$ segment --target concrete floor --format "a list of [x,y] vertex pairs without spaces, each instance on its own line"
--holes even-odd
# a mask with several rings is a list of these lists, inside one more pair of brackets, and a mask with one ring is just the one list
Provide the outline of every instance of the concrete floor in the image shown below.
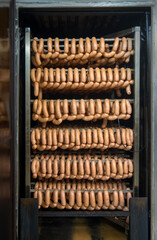
[[72,218],[64,219],[66,218],[58,219],[60,218],[52,219],[45,219],[45,218],[38,224],[40,225],[39,232],[39,239],[46,240],[52,239],[55,240],[125,240],[127,239],[124,233],[123,229],[120,228],[113,225],[109,222],[103,218]]

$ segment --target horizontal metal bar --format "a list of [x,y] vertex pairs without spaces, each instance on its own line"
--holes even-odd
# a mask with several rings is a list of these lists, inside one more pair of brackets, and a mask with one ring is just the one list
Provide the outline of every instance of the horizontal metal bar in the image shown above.
[[[68,102],[72,102],[72,100],[76,100],[76,102],[80,102],[81,99],[68,99],[67,98]],[[110,102],[115,102],[113,101],[118,100],[120,102],[123,100],[121,99],[109,99]],[[127,99],[130,103],[134,103],[134,99]],[[41,101],[46,100],[48,103],[51,99],[43,99],[39,101],[43,102]],[[84,99],[84,102],[89,102],[90,99]],[[100,98],[101,102],[105,102],[105,99],[101,99]],[[32,102],[30,103],[33,103],[35,99],[33,100],[34,99],[29,100]],[[61,103],[62,101],[63,103],[64,99],[59,99]],[[55,103],[57,100],[56,99],[52,99]],[[97,100],[97,99],[93,99],[95,103]]]
[[[90,156],[94,156],[97,155],[95,156],[101,157],[102,155],[106,157],[110,156],[111,157],[115,157],[116,154],[117,158],[119,155],[121,158],[121,154],[124,154],[122,150],[121,152],[119,149],[118,153],[113,153],[115,154],[109,152],[109,153],[102,154],[100,150],[97,149],[96,151],[91,150],[91,152],[89,149],[88,154],[90,154]],[[69,156],[69,154],[72,155],[78,155],[78,154],[83,157],[85,155],[87,155],[87,152],[82,149],[81,154],[79,151],[75,151],[69,152],[68,150],[59,151],[58,150],[54,153],[53,154],[55,156],[59,154],[63,154],[64,152],[64,156]],[[51,156],[52,154],[50,154],[48,150],[45,150],[44,153],[44,155],[48,156],[47,155]],[[33,154],[31,154],[32,157],[36,155],[40,155],[42,153],[37,151],[36,152],[35,154],[33,151]],[[124,155],[127,157],[130,155],[126,154]],[[86,153],[83,153],[84,152]]]
[[[91,160],[88,159],[89,162],[94,162],[92,161],[97,162],[100,160],[103,162],[106,162],[106,160],[96,159],[89,159]],[[118,159],[115,159],[114,158],[112,159],[107,159],[111,162],[113,159],[116,161],[117,163],[118,161]],[[120,157],[122,162],[126,161],[124,159]],[[38,159],[39,162],[41,162],[41,159]],[[58,159],[58,163],[59,162],[62,160]],[[34,160],[32,159],[29,161],[31,162]],[[73,159],[69,160],[72,162],[73,162]],[[77,162],[80,162],[78,161],[80,160],[76,159]],[[128,159],[131,160],[133,163],[133,159]],[[83,159],[83,162],[87,161]],[[67,160],[66,158],[65,161]],[[48,161],[47,159],[46,161]]]
[[[102,36],[105,40],[105,42],[112,42],[116,39],[114,38],[106,38]],[[59,42],[64,42],[65,39],[59,39]],[[79,40],[79,38],[75,38],[76,42],[80,41]],[[100,41],[100,38],[96,38],[97,41]],[[48,40],[46,37],[44,40],[44,42]],[[40,38],[35,40],[37,41],[38,42],[39,42]],[[69,38],[70,43],[72,39],[73,38]],[[119,40],[121,41],[122,39],[120,36]],[[52,42],[53,41],[56,39],[52,38]],[[85,38],[83,38],[84,43],[85,42]],[[32,43],[34,39],[31,39],[31,41]],[[133,40],[134,42],[134,38],[130,38]],[[90,39],[91,41],[91,38]]]
[[[129,68],[133,74],[135,71],[135,69],[133,68]],[[89,69],[86,68],[86,70],[85,68],[86,72],[89,72]],[[78,71],[81,72],[81,68],[78,68]],[[66,67],[65,72],[68,72],[68,68],[67,69]],[[44,72],[44,70],[42,67],[41,72]],[[121,68],[118,68],[119,73],[121,70]],[[53,70],[55,73],[56,69],[56,68],[54,68]],[[113,70],[112,71],[115,69],[111,67],[109,67]],[[107,69],[109,68],[105,68],[106,73],[107,71]],[[93,68],[94,73],[95,72],[95,68]],[[72,70],[73,71],[74,71],[73,67]],[[98,68],[100,69],[103,67]],[[127,70],[127,68],[124,69]],[[35,69],[37,69],[36,67]],[[45,66],[45,68],[46,68],[46,67]],[[69,66],[69,68],[70,68],[70,67]],[[83,67],[82,66],[82,68],[83,68]],[[124,68],[124,67],[123,66],[123,68]],[[48,69],[49,69],[49,68],[48,67]],[[127,80],[127,79],[126,78],[126,80]]]
[[[88,190],[84,189],[86,190],[74,189],[69,189],[71,190],[67,189],[58,189],[57,188],[58,192],[60,192],[62,190],[64,190],[65,193],[71,192],[69,191],[72,190],[75,192],[79,191],[78,190],[82,192],[86,192],[85,191],[89,192],[94,191],[96,193],[101,192],[99,191],[103,192],[107,189],[100,190],[102,189],[98,190],[94,190],[90,189],[92,190]],[[125,193],[129,192],[133,193],[133,190],[121,190],[116,189],[112,190],[106,190],[110,193],[111,193],[115,191],[120,192],[118,191],[123,191],[123,193]],[[36,191],[37,190],[41,190],[39,191],[44,192],[47,190],[45,189],[31,189],[30,192],[32,192],[32,193]],[[57,190],[55,189],[49,189],[51,193],[52,192],[55,190]]]
[[[149,7],[154,6],[154,1],[152,0],[136,0],[138,1],[132,0],[133,1],[127,0],[107,1],[101,0],[97,1],[95,0],[90,1],[92,0],[77,1],[79,0],[72,1],[66,0],[62,1],[54,0],[47,0],[43,2],[43,0],[33,0],[35,1],[30,0],[26,0],[22,1],[23,0],[17,0],[16,3],[17,8],[24,8],[22,9],[30,8],[34,9],[39,7],[42,11],[44,8],[44,13],[50,14],[50,10],[52,15],[58,16],[58,12],[63,15],[63,13],[62,9],[64,8],[64,15],[76,15],[76,11],[71,11],[74,9],[73,8],[77,9],[77,14],[88,15],[96,15],[94,14],[101,15],[108,15],[122,13],[123,9],[127,9],[135,7],[140,7],[142,8],[138,8],[140,13],[144,11],[143,8],[145,7]],[[108,11],[109,8],[109,10],[115,8],[115,7],[120,10],[116,11]],[[124,14],[130,14],[130,10],[126,10]],[[104,12],[106,8],[108,12]],[[94,11],[88,11],[90,10],[88,9],[92,10]],[[135,11],[132,12],[135,13]]]
[[[136,70],[133,68],[128,68],[132,71],[130,72],[134,72]],[[118,68],[119,73],[121,70],[121,68]],[[107,73],[107,70],[109,67],[108,67],[104,69],[106,70]],[[80,72],[81,72],[81,68],[77,70],[79,71]],[[90,71],[87,69],[86,69],[85,68],[86,72]],[[65,69],[66,72],[68,72],[68,69]],[[111,67],[110,68],[113,70],[115,69]],[[95,68],[93,69],[94,71],[95,73]],[[102,68],[104,67],[100,67],[100,69]],[[127,70],[127,68],[124,69]],[[124,68],[124,67],[123,66],[123,68]],[[43,70],[42,69],[42,71],[43,71]]]
[[[102,155],[106,158],[110,157],[112,159],[116,156],[117,158],[121,158],[122,161],[124,158],[127,158],[133,161],[134,160],[130,158],[130,155],[126,154],[124,153],[126,152],[122,152],[121,155],[115,154],[115,155]],[[46,157],[47,156],[51,157],[52,155],[56,156],[56,155],[60,155],[61,157],[62,153],[63,152],[60,152],[55,155],[53,154],[46,154],[45,152],[47,151],[44,151],[44,156]],[[33,158],[38,155],[42,155],[43,156],[43,154],[40,153],[42,152],[35,154],[31,154],[32,159],[30,160],[32,161]],[[75,155],[79,156],[78,155],[82,157],[83,159],[84,155],[83,154],[75,153],[75,152],[70,155]],[[96,154],[99,160],[100,159],[101,159],[102,156],[98,154]],[[68,154],[65,155],[64,153],[65,159],[68,158]],[[95,156],[91,154],[90,154],[90,156]],[[88,152],[89,154],[89,151]]]
[[[64,44],[60,44],[59,47],[60,48],[64,49]],[[108,44],[109,47],[113,47],[113,44]],[[44,44],[44,47],[48,47],[47,44]],[[71,47],[71,44],[69,44],[69,47]],[[77,44],[77,43],[76,42],[76,44]],[[76,45],[76,47],[77,47],[77,46]]]
[[100,210],[95,211],[83,210],[85,211],[77,210],[70,210],[64,211],[66,210],[48,210],[50,211],[39,210],[38,213],[38,217],[106,217],[104,216],[115,217],[121,216],[125,217],[130,216],[130,212],[128,211],[116,211],[112,210],[108,211],[104,210],[98,211]]

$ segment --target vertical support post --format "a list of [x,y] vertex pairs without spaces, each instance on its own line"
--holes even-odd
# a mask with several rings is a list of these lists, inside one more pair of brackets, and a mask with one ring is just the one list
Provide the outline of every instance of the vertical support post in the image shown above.
[[151,27],[152,31],[151,52],[151,100],[151,107],[150,105],[151,111],[151,140],[151,145],[150,143],[151,149],[151,169],[150,173],[151,179],[151,195],[150,199],[151,205],[151,240],[156,240],[157,238],[157,143],[156,145],[157,137],[157,0],[155,0],[153,5],[151,9]]
[[26,28],[25,31],[25,187],[26,185],[25,193],[25,197],[30,197],[30,28]]
[[134,88],[135,86],[134,95],[134,136],[134,140],[135,138],[134,145],[134,195],[135,197],[139,196],[139,155],[140,137],[139,138],[140,130],[140,27],[135,27],[135,39],[134,43],[135,53],[134,62],[135,76],[134,81],[135,79],[135,83]]
[[19,63],[20,53],[19,55],[20,49],[20,37],[18,21],[19,21],[19,14],[17,6],[16,8],[15,0],[14,0],[9,3],[11,3],[10,10],[11,15],[10,26],[10,40],[11,44],[10,49],[10,60],[11,58],[10,65],[10,102],[11,112],[10,110],[11,118],[11,187],[12,209],[12,229],[10,229],[12,235],[12,239],[19,239],[18,230],[19,232],[19,223],[18,225],[19,219],[18,220],[19,212]]
[[129,220],[130,228],[129,234],[130,236],[129,240],[148,240],[148,198],[131,198],[130,201],[130,222]]
[[20,239],[23,240],[38,240],[38,200],[33,198],[23,198],[25,199],[20,199]]

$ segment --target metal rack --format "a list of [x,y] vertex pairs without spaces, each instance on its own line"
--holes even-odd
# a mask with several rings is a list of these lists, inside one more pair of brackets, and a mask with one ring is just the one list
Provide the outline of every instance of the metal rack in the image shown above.
[[[131,103],[134,103],[134,150],[133,154],[134,168],[133,191],[136,198],[139,194],[139,140],[140,114],[140,99],[139,95],[140,83],[140,27],[135,27],[115,34],[115,36],[121,37],[131,35],[133,36],[135,53],[134,58],[134,69],[131,70],[134,72],[134,99],[129,99]],[[25,32],[25,104],[25,117],[26,115],[25,124],[25,154],[26,152],[25,161],[25,172],[26,170],[25,179],[25,185],[26,183],[25,191],[25,195],[28,199],[31,195],[31,190],[30,188],[31,184],[30,167],[30,163],[33,156],[31,153],[30,139],[31,125],[31,104],[33,100],[31,98],[31,82],[30,78],[31,54],[31,38],[30,29],[26,27]],[[83,216],[91,216],[89,215],[98,216],[129,216],[130,213],[128,212],[113,211],[112,213],[108,211],[97,211],[93,213],[88,213],[86,210],[83,214]],[[58,216],[63,216],[63,213],[59,213],[59,211],[51,211],[47,212],[46,216],[55,216],[59,214]],[[69,212],[64,210],[64,216],[68,216],[74,214],[75,217],[82,214],[75,211]],[[113,35],[107,39],[104,39],[111,43],[114,39],[114,35]],[[39,213],[40,216],[45,216],[45,211]],[[59,40],[63,42],[63,39]],[[112,102],[115,99],[111,99]]]

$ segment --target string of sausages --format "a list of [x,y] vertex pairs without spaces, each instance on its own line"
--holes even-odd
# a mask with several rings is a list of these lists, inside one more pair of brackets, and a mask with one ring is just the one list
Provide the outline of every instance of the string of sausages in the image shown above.
[[133,141],[133,130],[129,128],[115,128],[117,129],[107,128],[103,129],[103,130],[99,128],[95,129],[89,129],[91,128],[85,129],[67,129],[69,128],[63,129],[58,129],[58,130],[54,128],[52,129],[43,129],[35,128],[37,129],[33,129],[31,133],[31,137],[32,149],[38,149],[39,151],[50,150],[54,151],[58,148],[65,149],[77,150],[82,149],[91,149],[95,148],[99,149],[104,150],[108,148],[116,148],[121,149],[128,150],[132,149]]
[[95,182],[87,181],[77,182],[73,181],[72,183],[62,181],[64,182],[54,182],[46,183],[36,182],[35,187],[34,198],[38,198],[38,208],[47,208],[52,207],[50,208],[67,209],[71,209],[80,210],[78,209],[87,210],[98,210],[102,209],[107,210],[107,209],[112,210],[119,209],[117,210],[129,211],[129,200],[132,196],[130,189],[125,184],[120,182],[118,183]]
[[32,160],[31,169],[32,175],[34,179],[38,178],[39,180],[44,178],[48,179],[53,178],[57,180],[68,179],[85,179],[89,180],[100,179],[104,181],[111,179],[117,179],[115,180],[130,178],[133,176],[133,163],[131,159],[123,158],[125,159],[115,157],[111,158],[110,156],[106,157],[103,154],[100,158],[96,155],[92,158],[90,154],[86,154],[82,157],[79,153],[78,155],[70,154],[66,157],[64,154],[60,155],[50,155],[52,156],[46,155],[41,155],[39,158],[39,155],[35,155],[34,159]]
[[33,40],[32,45],[33,54],[32,58],[32,62],[35,67],[54,66],[73,66],[84,65],[88,63],[93,64],[96,66],[112,65],[116,63],[119,64],[123,62],[130,62],[130,56],[134,54],[132,43],[132,39],[123,37],[121,40],[117,37],[114,39],[112,49],[108,43],[105,43],[105,38],[100,38],[99,42],[94,36],[91,40],[88,36],[84,41],[81,37],[77,42],[75,38],[73,38],[70,43],[68,38],[64,38],[64,45],[62,49],[59,38],[56,37],[54,40],[52,38],[48,38],[45,48],[45,40],[42,38],[39,39],[35,37]]
[[52,121],[54,125],[58,125],[62,123],[62,121],[66,120],[70,121],[77,120],[91,121],[91,120],[95,121],[99,119],[103,119],[105,118],[109,120],[123,119],[126,120],[130,118],[131,116],[132,111],[132,107],[128,99],[122,99],[121,102],[119,100],[111,101],[109,99],[105,99],[104,101],[97,99],[95,103],[94,99],[88,99],[90,100],[86,101],[83,99],[77,101],[73,98],[72,101],[68,101],[68,99],[64,99],[62,102],[60,99],[47,101],[48,100],[44,100],[42,101],[37,99],[33,101],[33,110],[32,119],[35,121],[45,122],[49,122]]
[[71,69],[73,68],[68,68],[67,71],[63,68],[56,68],[55,70],[52,68],[43,68],[43,72],[41,68],[35,68],[31,69],[31,75],[30,73],[31,78],[34,88],[34,95],[37,96],[39,95],[39,89],[48,90],[65,93],[66,92],[79,92],[83,93],[90,92],[100,92],[104,91],[113,90],[126,89],[126,92],[129,96],[131,93],[131,87],[134,83],[134,80],[132,80],[132,75],[130,67],[126,69],[124,68],[113,68],[115,69],[107,68],[108,69],[102,68],[96,68],[94,69],[90,67],[89,69],[81,68],[80,72],[78,68]]

